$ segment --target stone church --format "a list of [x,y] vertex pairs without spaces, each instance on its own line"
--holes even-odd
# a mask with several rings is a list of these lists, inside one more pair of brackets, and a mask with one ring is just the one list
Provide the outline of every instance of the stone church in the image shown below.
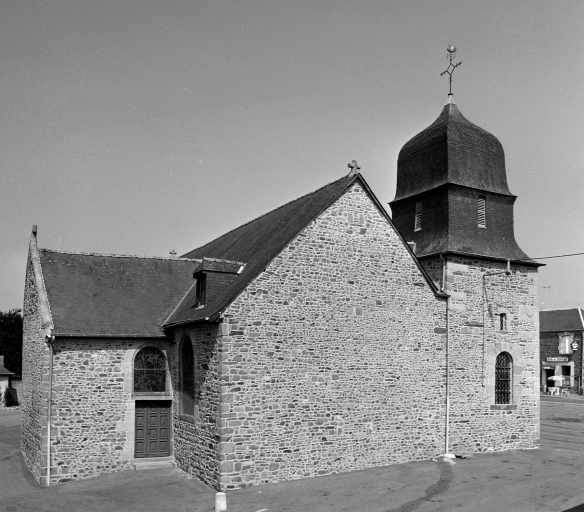
[[391,203],[391,219],[358,170],[261,216],[180,257],[166,258],[79,253],[38,248],[36,227],[32,228],[25,286],[22,421],[22,455],[35,478],[44,485],[137,467],[176,465],[219,491],[425,459],[439,455],[537,448],[539,437],[539,364],[537,290],[537,263],[525,255],[516,243],[513,230],[514,197],[507,184],[503,147],[494,136],[466,120],[450,100],[434,123],[406,143],[398,156],[396,197]]

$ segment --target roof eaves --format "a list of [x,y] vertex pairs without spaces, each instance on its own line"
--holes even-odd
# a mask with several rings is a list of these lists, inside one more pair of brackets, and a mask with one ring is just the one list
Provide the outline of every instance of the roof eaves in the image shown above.
[[532,259],[509,259],[498,257],[487,256],[483,255],[459,251],[449,250],[447,251],[441,251],[418,255],[417,258],[419,259],[423,259],[437,256],[441,254],[443,255],[470,256],[474,258],[493,261],[498,261],[505,262],[510,261],[511,263],[528,266],[536,267],[547,266]]
[[117,334],[113,333],[64,333],[54,332],[53,334],[56,339],[61,338],[90,338],[94,339],[99,338],[105,338],[110,339],[114,338],[133,339],[163,339],[168,340],[169,336],[162,334],[158,335],[138,333],[134,334],[120,333]]

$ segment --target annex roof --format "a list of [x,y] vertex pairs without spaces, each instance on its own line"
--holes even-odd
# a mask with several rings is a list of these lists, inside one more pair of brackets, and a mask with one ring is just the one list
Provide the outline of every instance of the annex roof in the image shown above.
[[55,335],[138,336],[165,336],[160,326],[193,283],[193,271],[198,261],[183,259],[75,253],[39,249],[40,263],[53,322]]
[[540,332],[556,332],[569,331],[584,330],[584,311],[580,308],[571,308],[567,309],[543,310],[539,312],[540,328]]

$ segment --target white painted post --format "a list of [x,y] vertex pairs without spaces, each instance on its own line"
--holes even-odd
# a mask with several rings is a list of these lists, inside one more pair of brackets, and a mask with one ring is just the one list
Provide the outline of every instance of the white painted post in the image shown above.
[[223,492],[217,492],[215,496],[215,512],[223,512],[227,510],[226,498],[226,494]]

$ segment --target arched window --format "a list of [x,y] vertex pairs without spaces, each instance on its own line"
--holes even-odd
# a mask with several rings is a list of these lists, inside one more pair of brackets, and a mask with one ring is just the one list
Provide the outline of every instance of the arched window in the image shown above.
[[166,392],[167,367],[166,358],[161,350],[153,347],[149,347],[140,350],[136,355],[134,362],[134,392]]
[[180,413],[185,419],[194,420],[195,412],[195,361],[192,343],[189,336],[182,340],[180,351]]
[[495,404],[511,404],[512,378],[512,358],[508,352],[502,352],[496,357],[495,372]]

